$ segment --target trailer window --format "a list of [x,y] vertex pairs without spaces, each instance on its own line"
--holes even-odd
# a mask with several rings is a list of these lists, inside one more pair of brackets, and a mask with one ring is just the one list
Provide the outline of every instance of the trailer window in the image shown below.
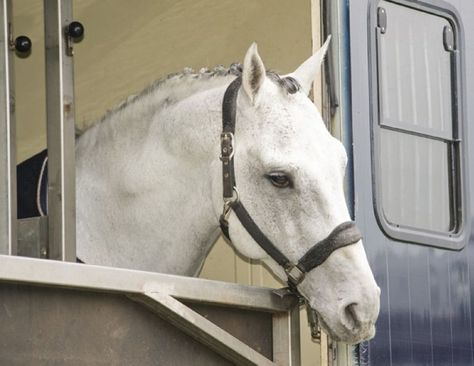
[[460,143],[458,121],[457,61],[456,28],[450,20],[440,15],[382,0],[376,10],[376,59],[377,108],[374,126],[374,148],[376,208],[379,221],[383,221],[387,234],[395,238],[416,241],[423,237],[422,232],[443,236],[448,240],[459,232],[461,225]]

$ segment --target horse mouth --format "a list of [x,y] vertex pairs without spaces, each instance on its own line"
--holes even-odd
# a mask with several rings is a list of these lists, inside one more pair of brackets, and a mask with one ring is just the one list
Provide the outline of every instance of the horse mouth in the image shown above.
[[348,328],[342,325],[336,328],[329,326],[322,316],[318,312],[318,319],[320,327],[326,334],[328,334],[333,341],[346,343],[349,344],[355,344],[372,339],[375,335],[375,324],[369,324],[362,327],[358,327]]

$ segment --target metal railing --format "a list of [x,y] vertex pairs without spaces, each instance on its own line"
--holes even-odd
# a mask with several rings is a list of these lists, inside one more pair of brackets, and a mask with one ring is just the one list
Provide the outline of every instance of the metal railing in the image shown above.
[[[48,246],[45,251],[48,258],[71,261],[76,261],[75,234],[75,148],[73,66],[72,52],[70,52],[67,31],[67,25],[72,22],[72,0],[44,0],[44,8],[46,71],[47,130],[48,164]],[[11,0],[0,0],[1,7],[0,12],[0,45],[1,49],[0,66],[1,81],[0,88],[0,246],[0,254],[16,255],[18,250],[17,235],[16,182],[16,152],[15,135],[13,65],[13,32],[11,8]]]
[[[0,289],[2,283],[11,284],[73,289],[90,293],[117,293],[126,295],[131,299],[143,304],[182,331],[227,359],[239,365],[271,365],[294,366],[300,364],[299,311],[295,297],[280,298],[270,289],[201,279],[131,270],[12,256],[0,256]],[[273,360],[268,359],[228,332],[220,328],[181,302],[196,302],[221,306],[267,312],[272,313],[272,326]]]
[[13,75],[13,55],[10,49],[10,38],[11,28],[9,20],[11,17],[11,0],[1,0],[0,3],[0,71],[0,254],[16,255],[17,251],[16,219],[17,215],[16,204],[16,157],[14,103],[14,84],[12,79]]

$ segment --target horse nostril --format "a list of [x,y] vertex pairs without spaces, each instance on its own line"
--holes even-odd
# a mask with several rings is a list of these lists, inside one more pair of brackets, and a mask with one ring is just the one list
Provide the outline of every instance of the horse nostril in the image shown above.
[[357,314],[356,308],[358,304],[356,303],[352,303],[348,305],[347,305],[344,310],[345,317],[350,328],[354,328],[358,326],[360,324],[360,320]]

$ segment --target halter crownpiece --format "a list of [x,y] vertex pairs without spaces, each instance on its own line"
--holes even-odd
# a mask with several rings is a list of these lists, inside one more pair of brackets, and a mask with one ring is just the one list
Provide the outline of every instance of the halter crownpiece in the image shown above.
[[267,237],[260,229],[243,205],[236,188],[234,165],[234,136],[236,120],[236,103],[239,90],[242,82],[241,77],[238,77],[229,85],[224,94],[222,110],[223,128],[221,135],[221,153],[223,184],[224,209],[219,221],[224,234],[230,241],[228,217],[231,211],[235,213],[240,222],[249,234],[270,257],[283,267],[288,277],[288,285],[291,292],[302,298],[297,287],[303,280],[306,274],[323,263],[335,250],[358,242],[362,237],[354,222],[350,221],[342,223],[334,228],[328,236],[314,245],[301,257],[297,263],[292,263]]

